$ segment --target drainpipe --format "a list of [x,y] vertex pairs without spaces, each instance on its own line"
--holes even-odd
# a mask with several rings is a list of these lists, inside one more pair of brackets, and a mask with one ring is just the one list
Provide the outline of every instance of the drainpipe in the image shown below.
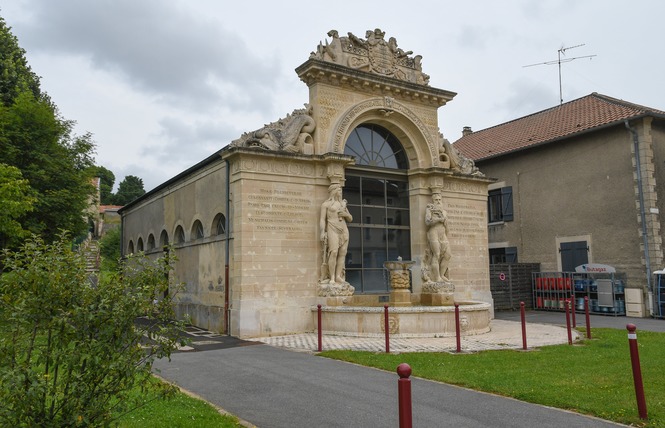
[[230,210],[230,165],[228,159],[225,159],[226,169],[226,204],[225,229],[226,233],[225,252],[225,284],[226,286],[225,293],[224,312],[225,310],[227,335],[230,335],[231,328],[230,327],[230,320],[231,320],[229,308],[230,286],[229,278],[230,250],[230,219],[231,215]]
[[644,253],[646,268],[647,278],[648,303],[650,315],[653,316],[652,294],[651,279],[651,272],[648,240],[643,186],[641,174],[641,167],[638,135],[635,129],[631,127],[628,120],[624,120],[625,127],[627,128],[632,135],[633,140],[637,174],[638,190],[640,209],[640,217],[642,225],[642,229]]

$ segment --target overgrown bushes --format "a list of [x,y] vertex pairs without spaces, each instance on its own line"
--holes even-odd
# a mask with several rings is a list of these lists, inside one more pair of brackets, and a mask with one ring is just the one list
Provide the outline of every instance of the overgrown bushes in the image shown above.
[[137,385],[147,388],[157,384],[149,382],[152,364],[156,358],[168,357],[178,344],[178,332],[183,326],[173,321],[172,300],[177,288],[169,282],[174,256],[151,261],[141,255],[124,261],[122,270],[92,281],[85,269],[85,257],[72,249],[67,236],[63,236],[50,245],[35,237],[29,240],[16,252],[3,252],[4,271],[0,276],[0,426],[38,426],[42,427],[95,426],[109,423],[112,410],[118,415],[118,409],[130,410],[138,404],[128,397],[128,391]]

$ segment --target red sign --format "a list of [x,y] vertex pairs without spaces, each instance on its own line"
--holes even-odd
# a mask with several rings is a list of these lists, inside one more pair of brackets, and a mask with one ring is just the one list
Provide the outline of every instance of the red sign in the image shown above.
[[505,281],[506,280],[506,276],[505,273],[501,272],[499,275],[499,279],[502,281]]

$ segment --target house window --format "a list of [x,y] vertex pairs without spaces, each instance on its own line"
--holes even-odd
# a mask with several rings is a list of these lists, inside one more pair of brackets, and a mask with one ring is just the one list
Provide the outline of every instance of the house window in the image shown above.
[[489,250],[490,260],[490,264],[507,263],[517,263],[517,247],[505,247],[503,248],[492,248]]
[[509,186],[498,189],[489,191],[488,196],[488,221],[491,223],[498,222],[513,221],[512,187]]

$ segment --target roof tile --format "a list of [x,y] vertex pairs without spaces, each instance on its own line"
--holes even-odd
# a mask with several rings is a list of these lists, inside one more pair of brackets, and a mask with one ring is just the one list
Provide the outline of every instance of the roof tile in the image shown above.
[[627,102],[600,94],[594,93],[558,106],[483,130],[474,132],[464,136],[454,143],[454,147],[467,157],[473,160],[481,160],[502,155],[536,145],[549,142],[622,121],[648,115],[652,115],[665,119],[665,112],[651,108]]

